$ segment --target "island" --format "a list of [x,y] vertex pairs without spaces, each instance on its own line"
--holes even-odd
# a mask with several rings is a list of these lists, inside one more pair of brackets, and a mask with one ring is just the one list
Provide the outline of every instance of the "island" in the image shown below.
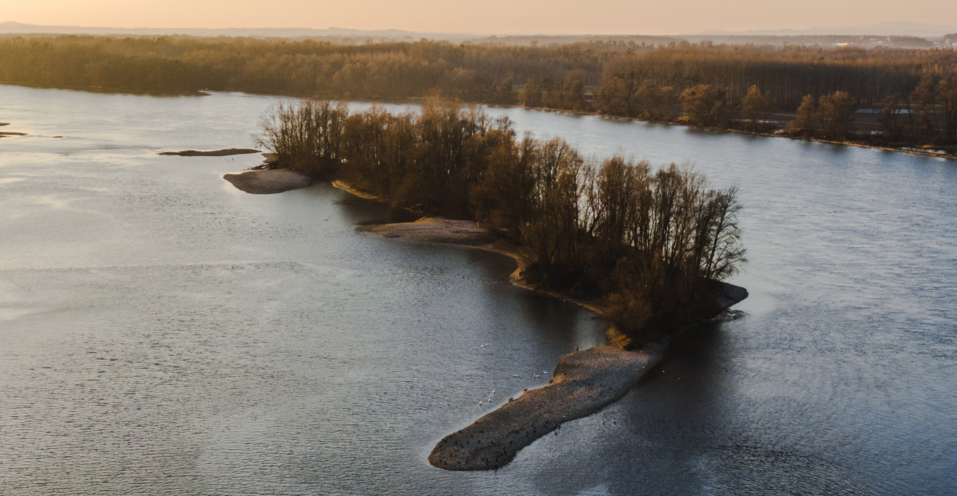
[[419,221],[358,227],[359,231],[407,241],[461,246],[497,252],[515,259],[517,267],[511,276],[512,284],[588,308],[608,320],[609,345],[571,353],[559,359],[551,384],[511,398],[508,403],[440,441],[429,457],[430,464],[448,470],[484,470],[502,468],[524,447],[568,421],[588,416],[624,396],[659,360],[675,337],[716,317],[748,296],[746,289],[722,281],[737,273],[746,259],[736,215],[740,209],[735,188],[713,189],[704,176],[673,164],[655,171],[649,163],[615,156],[600,162],[587,161],[563,139],[518,138],[509,121],[492,121],[483,112],[437,96],[424,102],[421,113],[391,114],[378,107],[352,114],[345,103],[313,100],[279,104],[265,120],[258,144],[274,153],[266,163],[248,172],[225,175],[226,180],[251,193],[273,193],[304,185],[313,179],[328,180],[337,188],[422,215]]

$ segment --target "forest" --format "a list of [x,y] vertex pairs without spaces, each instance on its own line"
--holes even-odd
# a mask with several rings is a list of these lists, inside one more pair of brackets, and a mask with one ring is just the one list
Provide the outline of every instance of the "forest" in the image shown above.
[[745,259],[736,217],[740,206],[734,189],[712,189],[702,175],[674,165],[655,171],[647,164],[616,155],[596,164],[587,161],[561,138],[544,141],[518,136],[507,119],[493,120],[481,110],[434,96],[424,99],[421,112],[392,114],[376,106],[365,112],[350,114],[347,104],[313,100],[281,105],[264,121],[260,144],[278,154],[277,166],[319,177],[340,179],[364,191],[389,199],[394,206],[432,215],[475,220],[518,247],[529,264],[523,277],[531,283],[598,302],[619,328],[636,343],[674,330],[675,324],[713,315],[713,284],[736,273]]
[[[233,91],[301,97],[382,101],[419,99],[434,91],[467,102],[546,108],[702,126],[765,132],[784,128],[781,114],[789,121],[786,132],[794,136],[863,140],[892,146],[953,145],[957,140],[957,50],[769,45],[719,45],[708,42],[660,45],[620,41],[597,41],[547,45],[461,44],[433,41],[370,43],[351,45],[314,41],[240,38],[37,36],[0,38],[0,83],[91,90],[176,95],[212,91]],[[873,109],[872,128],[853,126],[856,109]]]

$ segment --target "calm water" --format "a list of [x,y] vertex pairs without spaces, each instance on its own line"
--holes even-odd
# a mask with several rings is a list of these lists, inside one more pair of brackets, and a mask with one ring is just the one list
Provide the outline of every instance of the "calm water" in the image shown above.
[[278,195],[258,196],[237,192],[221,176],[259,163],[259,157],[191,158],[155,156],[161,150],[250,146],[259,119],[275,99],[233,94],[161,99],[0,86],[0,121],[31,136],[0,139],[0,494],[95,494],[766,494],[770,493],[953,494],[957,487],[957,183],[957,163],[899,154],[515,109],[489,109],[494,116],[509,115],[519,130],[569,139],[588,155],[605,156],[618,151],[655,163],[691,162],[720,186],[737,184],[746,207],[741,217],[751,264],[733,281],[750,289],[751,297],[739,306],[749,316],[687,337],[652,377],[618,403],[536,442],[499,472],[453,473],[431,468],[425,458],[437,440],[490,410],[478,403],[491,397],[495,406],[520,389],[543,383],[531,375],[552,369],[562,353],[602,343],[603,325],[586,312],[546,299],[531,298],[505,281],[513,263],[503,257],[465,249],[407,244],[354,232],[356,224],[401,218],[401,214],[322,185]]

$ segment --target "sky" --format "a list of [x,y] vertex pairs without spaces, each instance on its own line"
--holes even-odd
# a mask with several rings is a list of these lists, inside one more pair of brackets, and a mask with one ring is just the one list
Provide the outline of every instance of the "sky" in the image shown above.
[[800,29],[822,26],[858,26],[890,21],[905,21],[957,25],[957,0],[679,0],[357,0],[0,0],[0,22],[13,21],[27,24],[137,28],[307,28],[399,29],[427,33],[521,34],[670,34],[693,33],[716,29],[734,31],[766,29]]

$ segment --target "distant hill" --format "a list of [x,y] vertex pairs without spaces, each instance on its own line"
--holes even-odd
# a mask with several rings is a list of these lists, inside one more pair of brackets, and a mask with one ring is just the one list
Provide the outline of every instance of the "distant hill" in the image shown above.
[[950,33],[957,33],[957,26],[910,22],[884,22],[863,26],[850,26],[815,27],[799,30],[788,29],[774,30],[754,30],[733,32],[720,30],[711,30],[700,33],[694,33],[693,36],[712,35],[779,36],[822,35],[884,36],[897,36],[938,38]]
[[584,42],[611,42],[653,45],[657,46],[683,42],[696,43],[706,43],[734,45],[768,45],[841,46],[913,48],[932,48],[941,46],[941,40],[912,36],[870,36],[848,35],[758,35],[724,34],[701,34],[699,35],[665,36],[612,35],[569,35],[565,36],[547,35],[495,36],[472,39],[472,43],[487,43],[494,44],[528,46],[533,44],[544,45]]
[[146,36],[179,35],[206,37],[225,36],[267,38],[276,37],[299,38],[368,38],[388,40],[417,40],[423,38],[457,41],[476,38],[476,35],[460,34],[417,33],[409,31],[392,29],[388,30],[361,30],[341,28],[314,29],[310,28],[234,28],[218,29],[196,28],[125,28],[33,25],[14,22],[2,22],[0,26],[0,34],[73,34]]
[[547,35],[536,34],[496,36],[454,33],[422,33],[396,29],[382,30],[364,30],[341,28],[316,29],[308,28],[238,28],[218,29],[196,28],[123,28],[31,25],[14,22],[2,22],[0,26],[0,35],[50,35],[54,34],[142,36],[180,35],[202,37],[233,37],[315,39],[344,44],[357,44],[366,42],[415,41],[423,38],[456,43],[468,42],[526,46],[534,44],[564,44],[584,42],[616,42],[653,45],[687,42],[695,43],[710,42],[717,44],[802,45],[919,48],[950,47],[957,46],[953,36],[946,38],[945,34],[957,32],[957,27],[905,22],[882,23],[869,26],[841,28],[812,28],[804,30],[773,30],[737,32],[715,31],[694,34],[667,36],[651,36],[631,34],[615,35]]

